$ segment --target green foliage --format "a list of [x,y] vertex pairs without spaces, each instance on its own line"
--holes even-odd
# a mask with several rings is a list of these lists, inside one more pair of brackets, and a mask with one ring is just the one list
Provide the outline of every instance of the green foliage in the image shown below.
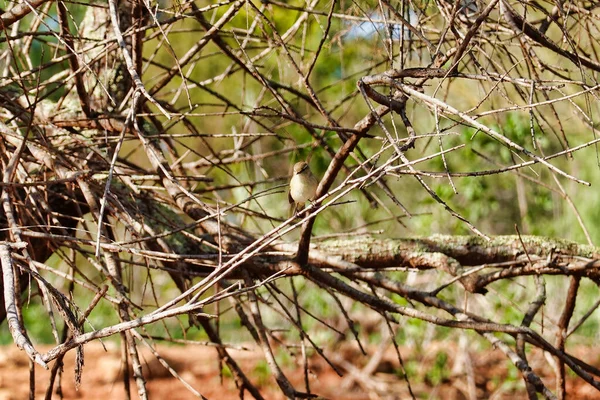
[[[51,344],[55,343],[49,319],[45,318],[40,318],[40,315],[46,315],[45,307],[36,301],[25,303],[22,308],[22,312],[24,324],[30,337],[35,338],[36,343]],[[10,344],[14,343],[8,328],[8,324],[5,323],[0,325],[0,344]]]
[[221,374],[224,378],[228,378],[229,379],[233,378],[233,375],[231,371],[228,366],[224,363],[223,362],[221,370]]
[[[427,382],[430,386],[436,386],[444,382],[449,378],[451,369],[449,365],[449,355],[444,351],[439,351],[435,353],[433,360],[412,360],[405,362],[405,367],[406,373],[412,384]],[[399,369],[395,372],[399,377],[403,377],[404,373]]]
[[253,378],[256,379],[259,386],[264,386],[269,382],[271,375],[271,371],[268,364],[265,360],[259,360],[254,367],[252,373]]
[[447,364],[448,362],[448,356],[446,352],[438,352],[433,363],[432,367],[427,371],[426,378],[433,385],[438,385],[450,376],[450,369]]

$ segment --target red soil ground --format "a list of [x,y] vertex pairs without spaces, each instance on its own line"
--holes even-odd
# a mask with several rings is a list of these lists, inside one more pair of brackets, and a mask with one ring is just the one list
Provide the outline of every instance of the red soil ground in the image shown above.
[[[411,373],[411,387],[417,398],[438,399],[469,399],[469,393],[475,394],[479,399],[515,399],[526,398],[520,375],[509,377],[508,361],[498,350],[482,354],[469,354],[472,374],[448,370],[447,376],[434,384],[427,376],[435,357],[422,357],[419,361],[419,371]],[[311,391],[329,399],[409,399],[406,382],[392,371],[396,362],[394,350],[389,348],[378,367],[379,372],[370,377],[364,376],[353,379],[351,373],[346,372],[344,377],[340,377],[321,359],[315,357],[309,360],[311,372]],[[62,381],[63,399],[109,400],[125,399],[121,370],[119,349],[110,343],[106,352],[98,342],[85,346],[85,361],[82,384],[78,391],[75,390],[73,369],[74,359],[72,354],[67,356]],[[221,383],[218,373],[219,369],[215,349],[197,346],[160,346],[159,353],[179,373],[180,377],[208,399],[228,400],[241,398],[232,379],[225,377]],[[14,346],[0,347],[0,400],[20,400],[29,398],[29,364],[25,354]],[[180,381],[174,378],[150,353],[144,351],[142,355],[150,399],[184,400],[196,398]],[[232,350],[233,355],[251,379],[261,390],[266,399],[284,399],[273,380],[260,366],[263,359],[259,352]],[[570,374],[568,384],[569,398],[584,399],[599,399],[600,394],[588,384]],[[43,400],[48,384],[49,372],[37,366],[35,372],[35,398]],[[340,363],[348,362],[357,367],[365,366],[368,360],[353,351],[341,351],[336,354]],[[287,376],[297,388],[303,388],[303,368],[285,365],[284,369]],[[548,365],[543,354],[532,354],[528,359],[537,374],[541,365]],[[600,354],[590,357],[590,348],[579,351],[588,362],[600,367]],[[545,384],[554,391],[552,373],[542,369],[541,374]],[[448,344],[440,344],[431,354],[436,354],[442,349],[452,357]],[[139,398],[134,380],[130,384],[133,399]],[[409,352],[405,351],[403,355],[405,364],[411,361]],[[245,393],[246,400],[253,397]],[[60,399],[55,393],[52,398]],[[49,348],[39,348],[43,352]],[[448,365],[453,366],[451,359]]]

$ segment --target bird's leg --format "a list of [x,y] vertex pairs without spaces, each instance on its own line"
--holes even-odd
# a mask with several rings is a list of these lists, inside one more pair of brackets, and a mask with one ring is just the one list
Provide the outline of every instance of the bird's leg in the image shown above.
[[294,213],[295,217],[300,218],[301,218],[302,214],[304,214],[304,209],[305,203],[295,203],[295,208]]

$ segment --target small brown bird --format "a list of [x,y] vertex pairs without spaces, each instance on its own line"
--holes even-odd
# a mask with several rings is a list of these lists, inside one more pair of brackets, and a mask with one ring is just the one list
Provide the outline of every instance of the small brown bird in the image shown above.
[[310,170],[309,166],[306,162],[302,161],[296,163],[293,168],[293,175],[290,181],[290,185],[288,198],[290,205],[295,203],[294,214],[304,207],[304,203],[308,200],[313,200],[316,193],[318,182]]

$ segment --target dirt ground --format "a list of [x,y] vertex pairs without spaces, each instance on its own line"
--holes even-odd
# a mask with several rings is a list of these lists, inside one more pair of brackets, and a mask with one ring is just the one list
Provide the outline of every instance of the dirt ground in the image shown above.
[[[419,359],[419,370],[412,373],[410,377],[411,387],[417,398],[436,399],[468,399],[471,392],[481,399],[513,399],[526,398],[520,376],[511,376],[505,357],[495,350],[489,353],[469,355],[471,371],[449,370],[444,378],[433,383],[426,373],[434,362],[434,357]],[[405,380],[394,373],[396,358],[394,349],[390,348],[386,351],[373,376],[364,376],[355,368],[365,366],[369,360],[357,353],[342,350],[331,356],[341,368],[346,367],[344,377],[340,377],[321,359],[316,357],[309,359],[311,391],[327,399],[401,399],[410,398]],[[62,381],[63,398],[93,400],[126,399],[121,371],[119,348],[109,342],[105,351],[98,342],[85,346],[85,361],[82,384],[77,392],[74,386],[74,355],[67,356]],[[161,346],[158,351],[184,381],[208,399],[239,399],[240,395],[232,379],[226,377],[220,382],[218,361],[215,350],[204,346]],[[0,400],[16,400],[27,399],[29,395],[29,364],[25,354],[14,346],[0,347]],[[156,359],[150,352],[144,351],[142,355],[150,399],[180,400],[197,398],[181,381],[173,377]],[[262,355],[256,351],[230,350],[233,355],[253,382],[260,388],[265,398],[275,400],[284,398],[265,369]],[[599,399],[600,394],[589,385],[571,374],[568,383],[569,398],[584,399]],[[49,372],[37,366],[35,372],[35,389],[36,399],[43,399],[48,386]],[[304,388],[304,378],[302,366],[284,365],[284,372],[297,388]],[[528,359],[535,371],[537,366],[547,363],[543,354],[534,354]],[[554,391],[552,375],[549,371],[544,371],[544,383]],[[131,379],[130,386],[133,400],[138,398],[136,383]],[[405,365],[411,362],[409,351],[403,351]],[[589,349],[581,349],[586,355],[585,360],[590,362]],[[600,353],[593,365],[600,366]],[[440,344],[440,349],[448,350],[448,344]],[[55,392],[51,398],[60,399]],[[244,398],[253,398],[246,392]]]

